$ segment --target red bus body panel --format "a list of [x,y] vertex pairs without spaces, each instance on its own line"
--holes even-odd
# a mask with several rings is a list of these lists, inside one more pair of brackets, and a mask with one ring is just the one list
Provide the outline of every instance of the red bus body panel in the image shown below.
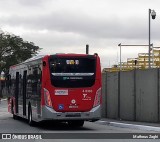
[[[60,112],[83,112],[90,111],[93,107],[96,92],[100,87],[101,89],[101,72],[100,63],[100,59],[99,57],[95,55],[95,58],[97,58],[96,65],[96,72],[95,83],[92,87],[74,88],[59,88],[55,87],[51,84],[50,71],[49,73],[48,57],[50,56],[45,56],[42,60],[46,62],[46,66],[44,67],[43,68],[43,76],[45,76],[46,77],[42,78],[42,87],[48,90],[50,94],[52,102],[52,106],[55,111]],[[78,57],[87,56],[86,54],[59,54],[58,57]],[[66,90],[68,91],[68,95],[55,95],[55,91],[57,90]],[[44,92],[42,88],[42,90],[42,105],[45,105],[44,96]],[[59,106],[63,106],[63,109],[59,109]]]
[[[48,55],[38,58],[32,59],[32,58],[24,62],[17,65],[10,66],[10,74],[11,78],[12,86],[10,86],[11,95],[8,99],[8,111],[13,114],[24,118],[28,119],[28,115],[29,110],[32,110],[33,116],[33,120],[38,122],[44,120],[60,120],[64,121],[77,120],[97,120],[100,118],[101,112],[102,97],[101,92],[102,83],[101,80],[101,72],[100,59],[98,55],[75,54],[69,53],[71,54],[63,54]],[[96,59],[96,62],[94,74],[92,77],[93,82],[95,77],[95,81],[93,85],[85,85],[91,87],[82,87],[78,86],[79,87],[75,88],[68,87],[70,88],[62,87],[56,87],[52,84],[51,77],[50,65],[49,60],[51,57],[56,55],[57,58],[86,58],[89,56]],[[38,90],[38,95],[34,93],[34,89],[32,84],[33,79],[29,78],[30,75],[34,76],[31,69],[32,66],[39,68],[41,74],[39,79],[40,87],[36,90]],[[15,89],[15,86],[19,87],[19,85],[15,85],[16,81],[16,76],[17,71],[23,77],[25,70],[26,72],[26,79],[22,80],[26,82],[24,86],[21,79],[21,90],[24,95],[19,96],[19,93],[16,93]],[[48,91],[51,102],[51,106],[48,106],[46,102],[46,96],[45,91]],[[26,92],[24,94],[23,88],[25,85]],[[100,100],[98,103],[94,100]],[[64,92],[61,94],[56,92]],[[83,86],[83,81],[81,85]],[[40,97],[37,99],[36,97]],[[23,108],[22,105],[20,105],[23,104]]]

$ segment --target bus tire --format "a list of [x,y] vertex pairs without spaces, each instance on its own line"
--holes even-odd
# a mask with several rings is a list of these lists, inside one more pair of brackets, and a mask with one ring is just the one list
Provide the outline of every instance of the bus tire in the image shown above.
[[68,125],[72,127],[82,127],[84,124],[84,120],[74,120],[72,121],[68,121]]
[[29,107],[28,112],[28,124],[31,126],[33,126],[32,114],[32,110],[31,107]]

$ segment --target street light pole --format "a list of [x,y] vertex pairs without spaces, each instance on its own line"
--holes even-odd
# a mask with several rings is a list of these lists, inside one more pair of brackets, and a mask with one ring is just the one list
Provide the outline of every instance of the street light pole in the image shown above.
[[156,15],[156,12],[153,10],[149,9],[149,52],[148,50],[149,56],[149,62],[148,60],[149,64],[149,68],[151,68],[150,60],[151,58],[151,48],[150,39],[151,38],[150,34],[151,36],[150,31],[150,16],[152,16],[152,19],[155,19]]
[[149,62],[149,69],[151,67],[150,64],[150,19],[151,9],[149,9],[149,50],[148,48],[149,52],[148,50],[149,55],[149,59],[148,64]]
[[121,42],[118,46],[120,47],[120,72],[122,68],[121,61]]
[[121,57],[121,43],[120,45],[120,72],[122,68]]

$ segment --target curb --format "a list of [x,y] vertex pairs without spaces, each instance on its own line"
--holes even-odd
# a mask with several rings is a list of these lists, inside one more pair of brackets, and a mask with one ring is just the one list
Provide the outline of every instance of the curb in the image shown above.
[[132,124],[124,123],[115,122],[103,121],[100,120],[96,122],[96,123],[104,125],[115,126],[115,127],[126,128],[135,129],[142,130],[151,131],[160,132],[160,127],[151,126],[143,125]]

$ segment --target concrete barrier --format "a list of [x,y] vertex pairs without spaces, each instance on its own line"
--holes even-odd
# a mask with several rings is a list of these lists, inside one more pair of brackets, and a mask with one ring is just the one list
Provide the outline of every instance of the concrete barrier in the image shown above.
[[115,73],[108,72],[103,74],[104,79],[102,88],[103,92],[103,103],[103,107],[107,107],[108,108],[103,108],[103,111],[106,110],[106,114],[104,111],[103,114],[108,118],[116,119],[118,118],[126,120],[148,122],[159,122],[160,120],[160,69],[151,69],[147,70],[135,70],[127,72],[113,72]]
[[132,72],[121,72],[120,75],[120,118],[126,120],[135,120],[135,94],[134,77],[134,71],[130,71]]
[[139,121],[154,122],[158,122],[158,69],[152,69],[148,70],[137,70],[136,73],[136,120]]
[[102,116],[103,118],[107,117],[107,74],[106,73],[102,73],[102,87],[103,85],[102,90]]
[[106,87],[107,91],[106,90],[107,94],[107,103],[106,101],[107,105],[107,118],[117,119],[118,117],[118,73],[107,73],[107,89]]

